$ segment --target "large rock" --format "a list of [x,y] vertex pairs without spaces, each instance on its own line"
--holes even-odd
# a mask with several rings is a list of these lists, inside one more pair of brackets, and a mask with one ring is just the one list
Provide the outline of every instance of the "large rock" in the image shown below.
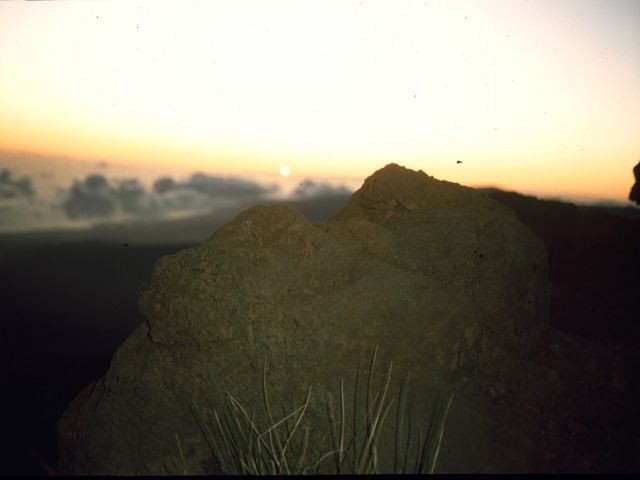
[[[347,398],[351,398],[355,370],[375,344],[379,347],[379,365],[394,361],[392,392],[406,373],[411,375],[409,399],[417,423],[425,424],[436,392],[457,391],[447,422],[437,472],[527,472],[532,468],[532,448],[524,433],[518,407],[524,399],[534,405],[546,378],[526,358],[546,328],[549,297],[546,254],[542,242],[507,209],[484,194],[391,164],[373,174],[330,223],[310,225],[298,212],[284,206],[255,206],[243,212],[199,246],[159,259],[141,295],[140,307],[148,322],[136,330],[117,351],[105,377],[91,384],[72,402],[59,424],[59,468],[62,473],[89,474],[157,474],[181,471],[175,435],[180,438],[190,473],[210,473],[214,467],[206,444],[189,408],[192,399],[206,409],[222,407],[227,390],[246,405],[262,409],[261,370],[266,357],[272,402],[291,408],[301,403],[309,384],[316,400],[304,419],[311,428],[311,445],[323,449],[320,435],[326,432],[326,394],[336,396],[343,377]],[[382,443],[389,443],[393,431],[384,431]],[[381,454],[383,467],[389,459]]]

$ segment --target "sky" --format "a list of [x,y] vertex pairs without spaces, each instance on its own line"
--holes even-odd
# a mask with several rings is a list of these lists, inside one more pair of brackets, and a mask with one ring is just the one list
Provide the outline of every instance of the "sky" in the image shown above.
[[189,183],[187,172],[248,178],[333,179],[352,186],[392,161],[446,180],[472,186],[493,186],[535,195],[626,200],[633,181],[631,169],[640,159],[640,0],[528,0],[364,1],[334,0],[165,2],[105,1],[0,2],[0,168],[44,179],[44,168],[69,172],[66,182],[83,181],[87,164],[183,175],[181,182]]

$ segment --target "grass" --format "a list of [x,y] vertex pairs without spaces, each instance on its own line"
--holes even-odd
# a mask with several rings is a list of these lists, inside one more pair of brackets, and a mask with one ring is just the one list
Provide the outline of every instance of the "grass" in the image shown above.
[[[388,364],[381,382],[375,389],[374,378],[377,347],[372,352],[364,393],[364,406],[358,397],[359,369],[356,374],[351,420],[346,417],[344,381],[340,381],[339,399],[336,406],[331,395],[325,400],[331,447],[317,458],[309,458],[309,443],[310,431],[303,421],[312,401],[312,388],[308,387],[303,402],[287,414],[285,410],[280,418],[275,418],[269,397],[266,378],[267,364],[265,360],[262,375],[262,394],[266,425],[262,427],[254,409],[249,412],[234,395],[227,391],[227,403],[220,413],[214,409],[211,421],[206,422],[198,406],[193,402],[192,412],[205,438],[220,474],[277,475],[330,473],[339,474],[406,473],[434,473],[444,432],[444,424],[454,397],[452,392],[444,402],[435,400],[426,430],[413,424],[410,407],[407,403],[408,377],[404,377],[397,397],[390,399],[389,388],[392,376],[392,363]],[[380,435],[395,402],[395,432],[392,451],[393,465],[391,472],[381,472],[380,449],[391,448],[388,443],[381,444]],[[177,445],[185,475],[187,468],[180,441],[176,435]]]

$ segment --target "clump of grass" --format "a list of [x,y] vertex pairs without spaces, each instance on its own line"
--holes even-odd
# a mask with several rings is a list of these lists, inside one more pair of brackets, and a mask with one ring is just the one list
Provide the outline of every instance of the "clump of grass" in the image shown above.
[[[427,429],[413,425],[410,408],[406,403],[408,376],[403,379],[397,399],[389,398],[389,387],[392,375],[392,363],[388,364],[386,372],[378,389],[374,391],[373,380],[378,347],[372,351],[364,397],[364,411],[360,412],[358,394],[359,370],[356,374],[353,403],[353,418],[349,421],[345,414],[344,381],[340,381],[339,399],[336,407],[330,395],[326,402],[331,446],[330,450],[314,460],[308,459],[309,443],[309,429],[302,424],[312,399],[312,389],[308,386],[304,401],[289,413],[284,412],[280,419],[275,418],[267,390],[266,373],[267,365],[265,360],[262,375],[262,394],[268,427],[260,429],[254,409],[250,412],[231,393],[227,391],[227,406],[220,412],[214,409],[211,427],[206,423],[197,405],[193,403],[192,412],[205,438],[220,474],[272,475],[334,473],[366,474],[380,473],[379,456],[384,445],[380,445],[380,434],[394,402],[396,406],[395,438],[393,456],[393,473],[434,473],[444,432],[444,425],[455,394],[450,394],[445,402],[434,402]],[[186,474],[186,464],[178,437],[175,437]],[[346,435],[346,430],[350,430],[350,439]]]

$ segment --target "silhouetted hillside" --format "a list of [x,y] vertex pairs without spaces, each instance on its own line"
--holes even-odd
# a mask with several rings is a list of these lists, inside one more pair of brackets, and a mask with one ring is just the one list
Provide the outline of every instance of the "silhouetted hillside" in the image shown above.
[[553,286],[551,312],[552,322],[564,331],[571,331],[591,338],[619,342],[640,341],[640,324],[638,320],[637,296],[640,289],[640,250],[637,243],[640,238],[640,220],[611,214],[599,207],[585,207],[557,201],[543,200],[510,192],[491,189],[486,194],[512,209],[519,219],[544,241],[549,257],[550,276]]

